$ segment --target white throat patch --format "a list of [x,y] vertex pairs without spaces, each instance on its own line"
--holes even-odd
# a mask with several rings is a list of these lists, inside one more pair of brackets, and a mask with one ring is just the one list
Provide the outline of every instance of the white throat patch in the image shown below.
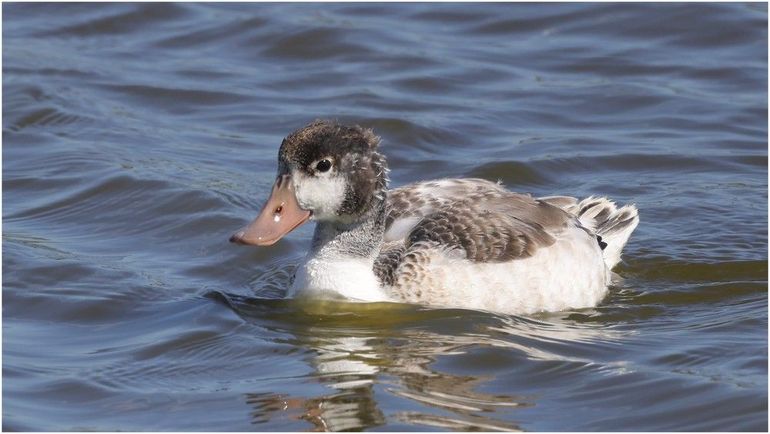
[[295,170],[292,175],[297,200],[301,208],[312,211],[314,219],[319,220],[334,220],[337,216],[336,212],[342,205],[345,199],[346,183],[345,179],[336,172],[321,173],[315,176],[310,176]]

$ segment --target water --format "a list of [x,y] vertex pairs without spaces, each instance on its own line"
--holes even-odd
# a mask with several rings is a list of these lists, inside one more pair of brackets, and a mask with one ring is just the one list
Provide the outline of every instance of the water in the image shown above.
[[[7,4],[3,10],[3,428],[7,430],[760,430],[767,430],[767,224],[767,4]],[[393,186],[427,178],[470,176],[499,179],[514,190],[537,194],[604,195],[639,206],[642,219],[617,270],[624,279],[598,308],[524,317],[389,304],[301,303],[279,300],[308,243],[313,227],[302,227],[270,249],[246,248],[227,243],[231,233],[256,214],[273,181],[278,144],[287,133],[321,116],[376,128],[391,163]]]

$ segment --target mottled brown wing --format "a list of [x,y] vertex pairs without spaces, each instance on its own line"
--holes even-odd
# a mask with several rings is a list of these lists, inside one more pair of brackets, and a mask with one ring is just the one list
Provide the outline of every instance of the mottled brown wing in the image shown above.
[[[555,242],[554,236],[564,229],[573,218],[561,209],[546,202],[537,200],[528,195],[509,192],[499,185],[488,181],[476,179],[459,179],[419,183],[397,189],[390,195],[391,199],[388,218],[386,222],[386,236],[391,242],[403,235],[405,249],[424,241],[448,250],[460,250],[467,259],[478,262],[498,262],[529,257],[539,248],[549,246]],[[404,226],[399,222],[409,222]]]
[[[467,259],[477,262],[500,262],[529,257],[533,255],[538,248],[547,247],[555,242],[554,234],[560,231],[568,221],[561,210],[544,203],[530,203],[511,206],[504,202],[508,197],[476,203],[473,207],[453,207],[425,216],[414,228],[409,235],[406,242],[407,249],[412,245],[421,241],[432,241],[447,249],[462,249]],[[546,221],[528,218],[535,214],[547,215]],[[505,211],[523,211],[523,213],[509,213]]]
[[386,218],[386,231],[396,219],[414,217],[423,217],[433,212],[438,211],[449,206],[458,206],[464,203],[472,203],[481,200],[504,196],[511,193],[499,184],[481,179],[470,178],[466,179],[452,179],[418,182],[388,191],[388,214]]

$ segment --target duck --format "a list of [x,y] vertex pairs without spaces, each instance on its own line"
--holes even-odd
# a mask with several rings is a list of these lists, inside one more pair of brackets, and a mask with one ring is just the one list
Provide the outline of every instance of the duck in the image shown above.
[[639,222],[638,210],[633,203],[620,207],[606,197],[590,197],[580,200],[570,196],[539,197],[507,190],[500,182],[474,178],[442,179],[416,182],[390,190],[386,156],[378,150],[381,140],[372,129],[328,120],[317,120],[285,136],[278,151],[277,174],[269,197],[255,219],[232,235],[229,241],[243,245],[270,246],[304,223],[314,221],[316,225],[307,255],[297,268],[286,295],[290,298],[306,297],[352,301],[408,303],[438,308],[461,308],[513,314],[528,314],[595,307],[608,295],[613,268],[620,262],[622,250]]

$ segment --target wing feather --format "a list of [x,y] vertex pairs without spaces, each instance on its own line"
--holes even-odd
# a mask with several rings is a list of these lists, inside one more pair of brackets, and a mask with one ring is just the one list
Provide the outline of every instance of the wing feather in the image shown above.
[[529,195],[510,192],[499,184],[480,179],[446,179],[412,184],[390,191],[388,201],[388,214],[386,218],[386,241],[392,242],[402,239],[405,249],[424,241],[437,244],[448,250],[460,250],[468,260],[479,262],[499,262],[528,257],[540,248],[549,246],[555,242],[555,236],[565,228],[574,218],[557,206],[533,198]]

